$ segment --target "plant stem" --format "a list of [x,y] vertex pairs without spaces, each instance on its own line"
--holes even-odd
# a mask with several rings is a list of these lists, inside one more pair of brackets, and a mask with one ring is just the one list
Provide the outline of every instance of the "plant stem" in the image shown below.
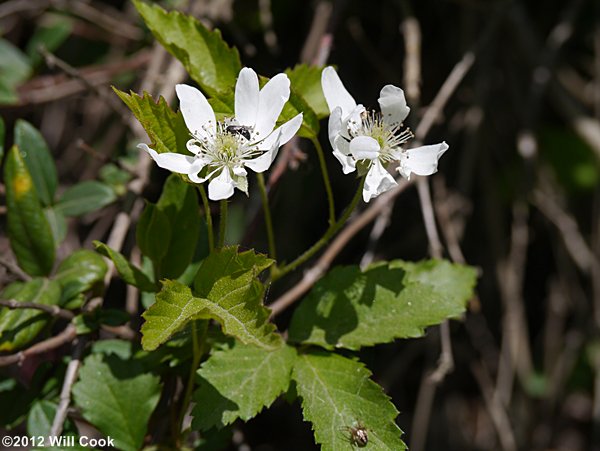
[[319,141],[315,136],[311,140],[316,149],[319,160],[320,166],[327,195],[329,208],[329,224],[331,228],[336,222],[335,207],[334,199],[330,180],[322,147]]
[[[180,434],[188,407],[190,403],[195,381],[196,372],[204,351],[204,347],[208,324],[208,320],[203,320],[199,321],[194,321],[191,323],[192,335],[192,360],[190,368],[190,371],[181,409],[179,421],[179,428],[178,433]],[[201,331],[198,335],[198,329]]]
[[224,245],[227,226],[228,207],[227,200],[225,199],[220,201],[220,211],[219,234],[219,240],[217,245],[217,249],[221,249]]
[[198,185],[198,190],[202,199],[207,226],[208,236],[209,251],[212,253],[214,249],[214,236],[212,218],[209,201],[204,187],[203,185]]
[[365,179],[365,177],[362,177],[356,192],[351,202],[337,221],[330,225],[330,226],[322,237],[311,247],[289,264],[284,266],[276,271],[272,278],[273,281],[277,280],[298,267],[309,259],[321,249],[341,228],[343,226],[358,203],[361,197]]
[[270,258],[276,259],[276,248],[271,214],[267,192],[264,177],[262,173],[257,173],[257,177],[264,213],[265,224],[267,231],[269,254]]

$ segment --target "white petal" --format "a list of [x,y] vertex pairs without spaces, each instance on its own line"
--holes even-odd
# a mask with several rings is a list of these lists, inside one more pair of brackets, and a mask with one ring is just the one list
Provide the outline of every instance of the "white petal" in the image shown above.
[[270,150],[275,142],[279,140],[279,146],[281,146],[288,142],[297,132],[301,127],[303,119],[303,114],[300,113],[276,129],[262,141],[257,144],[257,147],[262,150]]
[[210,181],[208,189],[208,198],[214,201],[226,199],[232,196],[234,191],[234,183],[228,168],[223,168],[221,174]]
[[214,135],[215,127],[215,116],[212,108],[203,94],[197,89],[191,86],[179,83],[176,87],[176,92],[180,102],[180,109],[184,118],[188,130],[195,136],[200,139],[204,138],[210,135]]
[[342,165],[343,174],[347,174],[356,171],[355,165],[355,161],[353,157],[344,154],[337,149],[332,152],[334,156]]
[[383,115],[383,119],[385,123],[392,126],[401,124],[408,115],[411,109],[407,105],[403,90],[392,85],[387,85],[382,88],[378,101]]
[[350,135],[354,136],[358,133],[362,126],[363,121],[362,119],[362,115],[366,110],[363,105],[359,104],[343,119],[342,124],[342,133],[346,134],[350,132]]
[[340,106],[334,108],[331,113],[329,118],[328,125],[328,134],[331,146],[335,149],[335,139],[340,135],[342,128],[342,110]]
[[157,164],[160,167],[181,174],[189,174],[194,167],[193,164],[195,160],[194,157],[176,153],[158,153],[154,150],[150,148],[144,143],[140,143],[137,147],[147,152]]
[[368,202],[382,193],[387,191],[394,187],[397,184],[392,176],[387,171],[380,162],[379,160],[375,160],[372,164],[367,174],[363,190],[363,201]]
[[239,124],[251,127],[255,126],[259,103],[259,84],[257,74],[251,68],[243,68],[240,72],[236,85],[235,92],[235,116]]
[[258,139],[262,139],[271,133],[282,110],[290,95],[290,82],[286,74],[280,73],[274,77],[260,90],[258,111],[256,119],[255,130]]
[[449,147],[445,142],[433,145],[429,145],[407,150],[401,155],[400,164],[398,170],[405,178],[409,179],[412,172],[413,173],[423,176],[430,175],[437,171],[438,160]]
[[336,107],[341,107],[342,111],[342,117],[345,117],[351,113],[357,105],[354,99],[345,88],[337,73],[333,68],[329,66],[322,71],[321,82],[324,95],[331,113]]
[[277,155],[280,145],[279,137],[280,138],[282,133],[278,133],[275,140],[272,145],[270,149],[265,152],[259,157],[243,161],[243,164],[257,173],[261,173],[265,171],[270,167]]
[[380,146],[378,142],[371,137],[367,136],[359,136],[352,139],[349,145],[350,152],[356,160],[375,160],[378,158],[380,150]]

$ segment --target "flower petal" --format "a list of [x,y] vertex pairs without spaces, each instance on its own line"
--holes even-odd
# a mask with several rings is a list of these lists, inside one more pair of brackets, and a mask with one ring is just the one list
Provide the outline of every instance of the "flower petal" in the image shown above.
[[137,147],[147,152],[157,164],[160,167],[181,174],[189,174],[194,168],[195,157],[194,157],[176,153],[158,153],[147,145],[141,142]]
[[243,68],[240,72],[236,85],[235,92],[235,116],[239,124],[251,127],[255,126],[259,104],[259,86],[258,77],[254,70],[247,68]]
[[347,131],[350,136],[356,136],[361,128],[363,124],[362,114],[366,111],[365,107],[361,104],[359,104],[346,116],[342,122],[342,133]]
[[372,199],[394,187],[397,184],[393,177],[388,173],[379,160],[374,160],[367,174],[363,190],[363,200],[368,203]]
[[[281,131],[275,135],[276,137],[275,141],[272,144],[271,148],[258,157],[251,159],[247,160],[243,160],[243,164],[257,173],[261,173],[265,171],[270,167],[277,155],[280,145]],[[275,131],[271,134],[274,135]]]
[[339,150],[335,149],[333,152],[334,157],[342,164],[342,169],[344,174],[348,174],[353,172],[356,170],[354,157],[346,155]]
[[282,110],[290,95],[290,82],[286,74],[280,73],[271,79],[260,91],[258,109],[254,131],[256,139],[262,139],[272,132],[276,122]]
[[356,160],[375,160],[379,157],[380,147],[379,143],[371,137],[367,136],[359,136],[350,140],[349,150]]
[[188,130],[197,138],[202,139],[214,135],[216,122],[214,112],[204,95],[197,89],[191,86],[179,83],[176,87],[176,92],[180,102],[180,109],[183,115]]
[[270,150],[275,142],[279,140],[279,146],[281,146],[288,142],[297,132],[301,127],[303,119],[303,114],[301,113],[290,120],[286,122],[276,129],[261,142],[257,143],[257,147],[261,150]]
[[234,183],[228,168],[223,168],[221,174],[211,180],[208,187],[208,198],[214,201],[226,199],[232,196],[234,191]]
[[335,142],[336,138],[340,135],[342,128],[342,109],[338,106],[332,110],[329,118],[328,125],[328,134],[331,146],[335,149]]
[[386,124],[393,126],[401,124],[408,115],[411,109],[407,106],[403,90],[393,85],[387,85],[382,88],[378,101],[383,115],[383,119]]
[[412,172],[413,173],[423,176],[430,175],[437,171],[438,160],[449,147],[445,142],[437,144],[424,146],[416,148],[410,149],[402,153],[400,160],[400,164],[397,169],[405,178],[409,179]]
[[331,113],[337,107],[341,107],[342,111],[342,118],[343,118],[350,114],[357,106],[356,102],[346,89],[333,67],[329,66],[322,71],[321,82],[324,95]]

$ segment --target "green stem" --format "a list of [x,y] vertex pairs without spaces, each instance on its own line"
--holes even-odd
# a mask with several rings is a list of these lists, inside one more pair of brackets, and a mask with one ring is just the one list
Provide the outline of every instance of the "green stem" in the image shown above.
[[219,234],[219,240],[217,245],[217,249],[221,249],[224,246],[227,225],[228,205],[226,199],[220,201],[220,211]]
[[336,221],[335,212],[335,206],[333,194],[330,180],[322,147],[319,141],[315,136],[311,140],[316,149],[319,160],[320,166],[327,195],[329,208],[329,221],[330,227],[334,225]]
[[212,218],[209,201],[204,187],[203,185],[198,185],[198,189],[201,197],[204,209],[206,222],[207,224],[208,237],[209,251],[212,253],[214,249],[214,236]]
[[[200,321],[195,321],[191,323],[192,335],[192,360],[185,393],[183,399],[179,420],[179,428],[178,433],[180,434],[188,407],[190,403],[193,391],[196,373],[199,364],[204,351],[204,347],[208,326],[208,321],[204,320]],[[200,335],[198,334],[197,325],[201,331]]]
[[356,192],[351,202],[344,211],[340,218],[329,227],[321,239],[293,261],[277,270],[271,279],[274,281],[282,277],[292,271],[312,257],[315,254],[337,233],[345,223],[358,203],[361,197],[365,179],[363,176]]
[[267,192],[264,177],[262,173],[257,173],[257,177],[264,213],[265,224],[267,231],[269,254],[270,258],[276,259],[276,248],[274,235],[271,214]]

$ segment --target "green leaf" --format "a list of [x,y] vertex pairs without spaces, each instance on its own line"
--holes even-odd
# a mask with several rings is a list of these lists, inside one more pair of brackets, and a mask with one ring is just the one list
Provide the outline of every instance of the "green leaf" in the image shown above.
[[456,317],[463,313],[476,281],[476,274],[473,268],[442,261],[427,261],[414,264],[398,260],[389,263],[376,265],[363,272],[356,266],[334,268],[329,274],[319,281],[295,311],[289,331],[290,341],[316,344],[328,349],[341,347],[354,350],[367,346],[389,342],[397,338],[419,337],[423,335],[425,327],[441,323],[446,319]]
[[192,427],[204,430],[214,427],[222,427],[240,418],[245,421],[251,419],[265,407],[270,406],[277,397],[288,389],[292,368],[296,355],[295,348],[285,346],[273,351],[267,351],[258,347],[236,343],[233,348],[214,352],[197,372],[201,377],[200,388],[194,393],[195,406],[192,412],[194,418]]
[[137,242],[143,253],[152,259],[159,279],[166,278],[173,279],[179,277],[191,262],[195,252],[201,228],[201,217],[196,192],[193,186],[186,183],[176,174],[172,174],[165,183],[161,197],[156,205],[148,204],[141,216],[137,228]]
[[75,404],[82,409],[83,417],[103,433],[115,440],[115,448],[127,451],[135,451],[141,448],[147,429],[147,423],[159,400],[161,388],[158,376],[146,373],[141,363],[135,360],[122,360],[114,355],[106,355],[94,354],[85,359],[79,374],[79,380],[73,387],[73,392]]
[[81,293],[89,291],[97,284],[101,284],[108,268],[103,258],[96,253],[91,251],[82,249],[75,252],[62,261],[57,270],[55,279],[60,283],[62,289],[61,304],[66,302]]
[[[32,309],[16,309],[0,308],[0,351],[12,351],[23,347],[32,341],[40,332],[48,322],[50,318],[47,313]],[[6,287],[0,294],[0,299],[12,299],[23,302],[32,302],[47,305],[58,305],[60,298],[60,287],[59,282],[38,278],[25,283],[14,283]]]
[[370,379],[371,372],[360,362],[348,359],[338,355],[324,352],[316,352],[298,356],[294,368],[292,377],[295,382],[298,394],[302,399],[303,418],[312,423],[316,442],[322,445],[322,451],[335,451],[345,449],[352,449],[350,428],[362,427],[366,429],[368,439],[367,450],[405,450],[406,446],[401,439],[402,432],[394,422],[398,412],[379,386]]
[[26,55],[21,52],[20,50],[5,39],[0,39],[0,104],[11,104],[19,102],[19,97],[16,91],[17,86],[25,81],[31,76],[32,72],[31,64]]
[[40,200],[44,206],[52,205],[54,197],[58,181],[55,163],[45,140],[39,131],[31,124],[21,119],[17,119],[14,131],[14,141],[21,151],[24,160],[30,173]]
[[31,61],[32,65],[37,66],[42,62],[43,58],[39,51],[40,44],[48,51],[53,52],[59,48],[64,41],[68,38],[71,33],[73,26],[73,21],[71,18],[61,14],[47,13],[37,19],[36,23],[40,24],[29,40],[26,47],[26,51]]
[[142,291],[149,292],[157,291],[157,286],[139,269],[132,264],[120,253],[110,248],[103,243],[97,241],[93,241],[96,251],[112,260],[120,276],[127,284],[132,285],[138,288]]
[[210,95],[215,95],[225,92],[233,87],[241,67],[238,50],[228,46],[223,40],[218,30],[210,31],[199,21],[193,17],[185,15],[176,11],[167,12],[158,5],[149,5],[138,0],[134,0],[134,4],[150,30],[158,41],[176,58],[181,62],[191,77],[195,81]]
[[303,113],[303,122],[298,134],[299,137],[313,138],[317,137],[320,129],[318,117],[303,98],[295,92],[292,87],[289,100],[285,105],[281,114],[278,120],[278,123],[284,122],[291,119],[301,112]]
[[67,228],[66,219],[63,213],[52,207],[45,207],[44,212],[45,216],[51,229],[55,245],[57,248],[66,236]]
[[71,187],[64,192],[61,197],[55,208],[67,216],[80,216],[99,209],[115,201],[117,197],[113,189],[108,185],[104,183],[96,181],[84,181]]
[[[44,450],[50,448],[47,437],[49,437],[51,428],[58,407],[57,403],[46,400],[39,400],[33,404],[27,418],[27,434],[31,437],[36,437],[35,444],[40,444],[39,437],[46,437]],[[63,431],[73,431],[73,424],[67,419],[64,424]],[[50,449],[58,449],[53,447]]]
[[4,171],[4,179],[6,187],[7,221],[7,226],[11,247],[21,268],[31,276],[45,275],[49,274],[53,266],[55,255],[55,245],[51,229],[40,203],[33,181],[18,147],[14,145],[8,153]]
[[153,262],[155,267],[159,266],[162,257],[166,254],[171,236],[171,229],[169,219],[165,213],[154,204],[147,202],[146,206],[139,219],[136,230],[136,238],[137,244],[143,254],[149,257]]
[[142,315],[146,321],[141,328],[143,350],[154,350],[191,320],[196,318],[213,319],[220,323],[225,334],[232,335],[246,344],[252,344],[267,349],[276,349],[282,345],[281,337],[275,333],[275,326],[268,322],[268,310],[262,306],[264,287],[256,278],[260,272],[272,264],[272,260],[249,251],[239,254],[236,247],[229,247],[208,256],[201,264],[195,283],[198,296],[194,296],[189,288],[176,281],[164,280],[162,290],[157,294],[155,303]]
[[115,92],[134,114],[145,130],[151,141],[150,147],[159,153],[170,152],[175,152],[190,155],[186,148],[186,143],[190,138],[190,134],[187,128],[180,112],[173,112],[163,97],[159,98],[158,103],[146,91],[142,97],[132,91],[128,94],[117,89],[113,88]]
[[319,120],[329,116],[329,109],[325,100],[321,85],[321,75],[323,67],[309,66],[305,64],[300,64],[291,69],[287,69],[285,72],[288,76],[290,80],[292,89],[304,100],[316,115]]

